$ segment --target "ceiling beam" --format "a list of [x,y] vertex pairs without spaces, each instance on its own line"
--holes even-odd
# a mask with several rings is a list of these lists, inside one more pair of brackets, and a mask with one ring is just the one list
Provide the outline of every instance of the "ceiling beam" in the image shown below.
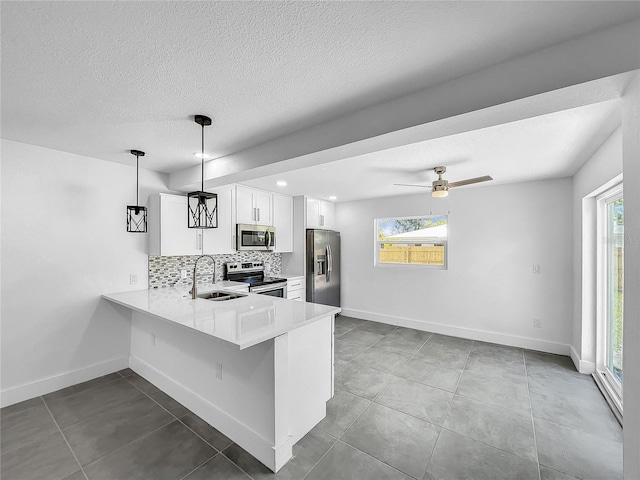
[[[579,37],[418,92],[372,106],[318,125],[286,135],[208,162],[205,170],[206,188],[239,182],[417,142],[477,129],[621,97],[631,76],[627,73],[640,68],[640,19]],[[192,167],[170,174],[170,189],[188,191],[200,183],[201,167]]]

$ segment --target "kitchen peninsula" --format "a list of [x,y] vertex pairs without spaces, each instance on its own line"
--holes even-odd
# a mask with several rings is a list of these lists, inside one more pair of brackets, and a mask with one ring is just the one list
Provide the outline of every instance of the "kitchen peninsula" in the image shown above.
[[231,300],[215,301],[199,298],[192,300],[185,290],[167,288],[126,292],[104,295],[105,299],[131,309],[130,367],[135,371],[208,422],[275,472],[279,470],[292,456],[292,446],[326,415],[326,403],[333,395],[333,331],[335,315],[340,312],[339,308],[272,297],[267,295],[247,294]]

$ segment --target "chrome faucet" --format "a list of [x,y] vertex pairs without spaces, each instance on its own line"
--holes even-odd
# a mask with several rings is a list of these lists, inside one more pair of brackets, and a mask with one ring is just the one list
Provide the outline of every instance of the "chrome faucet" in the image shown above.
[[202,255],[196,259],[194,265],[192,283],[192,287],[189,293],[190,293],[193,299],[197,298],[196,275],[198,261],[203,258],[207,257],[212,260],[213,266],[213,275],[212,284],[216,284],[216,266],[215,261],[213,257],[209,255]]

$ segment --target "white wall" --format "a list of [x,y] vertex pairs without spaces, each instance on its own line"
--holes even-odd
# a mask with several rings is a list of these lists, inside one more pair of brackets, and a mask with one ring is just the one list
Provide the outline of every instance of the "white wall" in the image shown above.
[[572,356],[579,370],[583,373],[595,372],[596,340],[596,215],[596,196],[620,180],[622,169],[622,128],[618,128],[597,150],[573,177],[573,303]]
[[[571,340],[572,305],[572,269],[571,178],[453,190],[447,199],[432,199],[429,193],[342,203],[336,205],[337,222],[342,238],[342,305],[344,314],[437,332],[566,354]],[[427,215],[431,209],[434,214],[449,213],[449,269],[445,270],[399,267],[374,267],[374,217]],[[542,328],[533,328],[533,317],[542,319]],[[541,264],[541,275],[533,274],[533,264]]]
[[623,355],[624,381],[624,479],[640,479],[640,297],[640,73],[637,73],[634,81],[630,84],[623,97],[623,114],[622,118],[623,136],[624,205],[625,211],[624,292],[624,351]]
[[[1,321],[1,405],[7,405],[114,371],[128,365],[130,334],[129,313],[101,299],[101,294],[147,287],[147,258],[146,235],[126,233],[126,205],[135,203],[135,161],[132,167],[10,141],[1,140],[2,163],[1,212],[2,218]],[[168,176],[141,169],[141,203],[150,193],[165,190]],[[129,286],[129,273],[138,274],[138,285]]]

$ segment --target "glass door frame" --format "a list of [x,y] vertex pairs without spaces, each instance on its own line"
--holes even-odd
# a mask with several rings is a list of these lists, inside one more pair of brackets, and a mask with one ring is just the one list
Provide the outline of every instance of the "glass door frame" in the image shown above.
[[609,244],[608,227],[608,206],[616,200],[623,198],[623,184],[620,183],[608,189],[596,198],[597,202],[597,257],[596,280],[597,293],[596,344],[596,370],[595,375],[598,384],[604,389],[603,393],[607,396],[621,419],[623,412],[623,385],[607,367],[609,346],[609,261],[608,248]]

